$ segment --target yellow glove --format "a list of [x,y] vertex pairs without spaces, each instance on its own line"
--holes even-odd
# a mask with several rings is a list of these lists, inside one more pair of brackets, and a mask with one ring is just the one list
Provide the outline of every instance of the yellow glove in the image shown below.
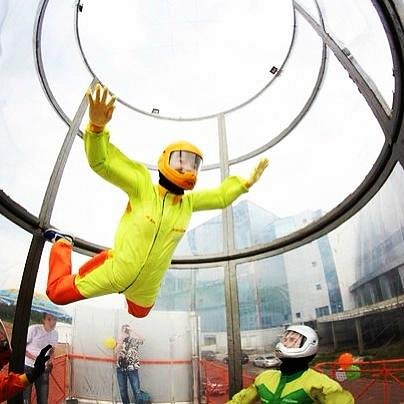
[[86,94],[88,100],[89,108],[89,129],[93,132],[98,133],[102,131],[107,123],[111,120],[113,112],[115,108],[114,102],[115,104],[116,97],[113,95],[107,104],[107,99],[109,92],[107,87],[102,87],[97,83],[95,91],[92,95],[90,88]]
[[267,168],[268,164],[268,159],[266,158],[262,158],[254,169],[251,173],[250,177],[245,183],[246,187],[249,188],[258,181],[265,169]]

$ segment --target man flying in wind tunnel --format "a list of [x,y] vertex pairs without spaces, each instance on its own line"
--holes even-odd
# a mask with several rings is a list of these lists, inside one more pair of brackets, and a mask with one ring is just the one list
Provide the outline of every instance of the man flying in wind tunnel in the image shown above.
[[73,246],[73,238],[54,229],[49,229],[44,232],[45,238],[54,243],[50,253],[47,295],[56,304],[66,304],[83,299],[114,293],[123,293],[127,301],[128,312],[136,317],[145,317],[154,305],[164,275],[169,266],[175,250],[186,230],[193,212],[203,210],[222,209],[228,206],[242,194],[246,192],[261,176],[268,164],[268,159],[261,159],[248,180],[235,176],[229,176],[216,188],[198,191],[188,192],[194,188],[203,157],[201,151],[195,146],[185,141],[181,141],[170,144],[163,151],[158,161],[159,184],[153,184],[148,170],[143,164],[129,159],[109,141],[109,132],[105,127],[112,117],[116,97],[108,98],[108,89],[98,84],[93,95],[89,90],[87,94],[89,105],[89,122],[84,135],[85,150],[90,167],[104,179],[122,189],[128,196],[128,204],[117,228],[113,249],[101,252],[79,268],[78,274],[72,275],[71,254]]

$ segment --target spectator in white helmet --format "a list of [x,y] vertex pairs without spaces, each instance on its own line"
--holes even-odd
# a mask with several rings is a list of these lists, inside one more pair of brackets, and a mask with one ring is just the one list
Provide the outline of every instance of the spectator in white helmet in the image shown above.
[[263,403],[284,404],[288,403],[305,404],[311,403],[334,404],[354,404],[354,399],[350,392],[343,389],[339,383],[326,375],[309,368],[309,364],[317,354],[318,348],[318,336],[312,328],[302,325],[288,326],[275,349],[276,356],[282,361],[279,370],[267,370],[256,377],[253,384],[234,395],[228,403],[252,404],[259,400]]

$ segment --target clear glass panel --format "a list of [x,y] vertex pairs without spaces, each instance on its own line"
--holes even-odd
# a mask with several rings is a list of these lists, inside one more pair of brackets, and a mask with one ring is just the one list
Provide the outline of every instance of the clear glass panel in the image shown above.
[[92,77],[89,72],[82,59],[76,40],[74,28],[74,20],[76,7],[73,1],[69,1],[61,2],[52,0],[47,3],[42,30],[42,53],[45,75],[51,90],[57,102],[68,117],[72,120],[80,102],[90,84]]
[[217,394],[221,395],[227,393],[228,384],[227,361],[227,340],[223,268],[210,268],[195,270],[170,270],[166,275],[159,298],[154,309],[160,311],[195,311],[198,327],[197,339],[198,343],[198,351],[201,359],[199,363],[201,395],[208,399]]
[[[320,344],[325,348],[334,344],[330,328],[333,320],[341,320],[338,315],[344,315],[347,320],[338,322],[337,345],[340,350],[350,346],[350,350],[356,350],[357,336],[353,320],[357,315],[359,306],[375,304],[387,299],[393,304],[404,292],[404,284],[402,274],[404,266],[404,210],[402,204],[404,193],[404,173],[402,167],[397,165],[388,180],[377,194],[359,213],[335,230],[311,243],[278,256],[243,264],[237,265],[237,275],[242,346],[243,350],[249,354],[250,362],[244,368],[244,372],[251,377],[244,377],[245,386],[251,384],[251,378],[262,371],[262,363],[257,357],[273,355],[274,345],[286,325],[302,323],[316,327],[320,335]],[[383,325],[383,332],[391,339],[389,343],[393,350],[398,337],[395,323],[399,317],[395,314],[393,305],[391,311],[385,310],[382,316],[393,320]],[[374,340],[374,332],[366,328],[367,322],[363,320],[362,328],[365,348],[380,347],[380,342]],[[373,317],[371,329],[375,330],[382,326],[380,317]],[[373,308],[375,314],[382,306]]]
[[[71,353],[72,378],[71,395],[95,401],[121,402],[121,395],[125,391],[118,381],[125,378],[127,373],[136,376],[132,368],[122,372],[117,368],[125,367],[125,363],[120,361],[121,351],[128,361],[133,364],[131,357],[135,348],[139,359],[136,372],[139,378],[140,388],[152,397],[153,402],[189,402],[192,396],[193,386],[193,339],[195,335],[194,318],[189,311],[155,311],[146,318],[138,319],[131,316],[122,309],[94,307],[81,305],[76,307],[74,315],[73,334]],[[129,402],[135,402],[132,389],[128,383],[126,392],[129,396]],[[125,347],[132,346],[129,355],[125,355]],[[129,328],[128,333],[123,330],[124,326]]]
[[[286,129],[302,110],[314,90],[317,81],[322,60],[322,42],[320,38],[298,13],[296,13],[296,23],[298,27],[293,47],[287,63],[283,67],[276,80],[254,101],[236,112],[226,115],[226,127],[229,146],[229,158],[235,158],[253,150],[267,143]],[[310,48],[304,45],[310,42]],[[345,76],[340,78],[346,81]]]
[[[347,287],[342,289],[345,309],[350,309],[359,305],[370,304],[403,294],[404,283],[400,277],[400,269],[404,264],[404,209],[402,204],[404,193],[404,174],[401,166],[397,165],[388,179],[381,189],[375,196],[360,212],[329,235],[331,240],[336,261],[340,270],[339,275],[340,281]],[[396,277],[396,281],[391,282]]]
[[[317,101],[312,107],[306,117],[286,139],[263,155],[269,158],[269,165],[259,181],[249,191],[244,198],[262,210],[266,211],[268,223],[280,219],[280,228],[274,234],[270,230],[263,241],[270,241],[274,238],[285,235],[304,226],[329,211],[336,206],[362,182],[376,160],[384,141],[384,136],[374,117],[353,83],[345,79],[346,73],[333,56],[330,56],[327,77],[323,85]],[[251,161],[231,166],[231,173],[241,175],[246,179],[261,156],[257,157]],[[244,242],[243,247],[254,244],[255,238]]]
[[1,52],[0,75],[1,88],[0,103],[0,135],[1,139],[0,158],[0,187],[15,200],[33,214],[38,214],[53,165],[67,129],[60,119],[56,115],[47,100],[39,83],[33,60],[32,35],[38,1],[28,1],[2,1],[0,6],[1,24]]
[[26,258],[30,245],[32,237],[29,233],[19,228],[4,217],[0,215],[0,242],[2,246],[0,253],[1,263],[0,293],[0,319],[4,322],[8,323],[11,329],[14,320],[15,308],[15,303],[8,299],[10,291],[17,294],[23,273]]
[[[200,211],[193,213],[188,229],[177,248],[175,256],[194,255],[194,256],[219,253],[223,251],[223,229],[222,210],[218,210]],[[211,170],[200,173],[196,190],[202,190],[214,187],[220,185],[220,174],[218,170]]]
[[[226,327],[224,299],[224,279],[223,268],[208,268],[210,269],[188,270],[178,270],[170,269],[167,273],[162,284],[161,292],[155,306],[155,310],[196,310],[200,318],[201,333],[218,332],[226,332]],[[223,350],[224,346],[224,341],[219,341],[217,350]],[[203,342],[200,343],[204,346]]]
[[376,10],[371,2],[359,1],[354,2],[347,0],[336,2],[332,0],[324,0],[322,3],[322,9],[325,16],[325,26],[327,31],[339,42],[340,46],[348,48],[350,52],[362,68],[375,84],[386,102],[391,108],[394,86],[393,67],[391,53],[386,35]]
[[[238,105],[259,91],[273,77],[269,71],[272,66],[280,66],[285,58],[291,41],[293,29],[293,10],[291,1],[270,1],[256,0],[247,2],[237,1],[207,1],[199,2],[177,1],[151,3],[147,2],[122,0],[114,3],[99,0],[86,2],[80,15],[79,29],[84,51],[89,62],[98,77],[127,102],[150,113],[153,108],[158,108],[163,116],[200,116],[218,112]],[[99,21],[107,21],[114,29],[105,31],[105,25]]]
[[[208,385],[219,377],[224,389],[227,385],[227,340],[223,267],[194,270],[178,270],[170,269],[163,280],[160,295],[151,313],[145,319],[137,319],[129,315],[126,311],[122,296],[112,295],[88,299],[64,307],[72,314],[74,321],[69,333],[71,344],[68,348],[72,354],[73,367],[72,391],[75,396],[107,400],[118,399],[119,395],[113,363],[111,345],[113,339],[118,340],[120,325],[129,323],[146,340],[141,349],[142,361],[140,375],[142,388],[151,393],[154,399],[168,402],[170,394],[177,397],[177,401],[188,401],[194,381],[196,366],[200,366],[201,378],[199,382],[204,389],[202,394],[210,394]],[[75,253],[72,258],[75,272],[89,258]],[[213,362],[200,364],[192,362],[192,357],[199,354],[202,358]],[[157,380],[165,380],[165,387],[161,388]],[[48,251],[44,251],[44,257],[48,258]],[[156,328],[161,328],[160,332],[156,333]],[[214,365],[219,366],[219,372]]]
[[[179,140],[184,139],[196,145],[203,152],[203,165],[217,163],[220,159],[218,147],[219,144],[217,135],[218,129],[217,119],[211,119],[199,121],[186,122],[182,122],[160,119],[138,113],[120,104],[117,104],[113,117],[108,125],[111,135],[111,141],[130,157],[155,166],[160,155],[164,148],[169,144]],[[82,122],[83,131],[88,121],[87,113]]]
[[[260,328],[265,328],[280,327],[291,322],[292,317],[291,312],[290,292],[288,289],[288,281],[283,258],[280,256],[271,258],[237,266],[237,275],[240,316],[240,327],[242,331]],[[250,298],[255,295],[255,299]]]

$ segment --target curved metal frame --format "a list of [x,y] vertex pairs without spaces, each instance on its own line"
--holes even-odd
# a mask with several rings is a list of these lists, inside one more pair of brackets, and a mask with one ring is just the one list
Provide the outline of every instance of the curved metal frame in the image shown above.
[[[251,158],[273,147],[288,135],[292,130],[301,120],[310,108],[316,97],[319,89],[324,78],[326,62],[326,46],[323,45],[322,59],[316,82],[312,91],[308,99],[302,109],[287,127],[271,141],[256,149],[240,157],[229,160],[229,165],[236,164]],[[36,21],[34,35],[34,55],[37,72],[43,89],[48,99],[61,118],[71,127],[72,122],[64,112],[55,98],[47,80],[42,61],[41,44],[42,27],[45,13],[49,0],[43,0],[39,6]],[[78,252],[89,254],[95,253],[106,248],[78,238],[75,247]],[[220,162],[203,167],[204,170],[208,170],[220,168]],[[78,2],[76,7],[75,16],[75,24],[77,27],[77,16],[80,3]],[[271,81],[267,86],[254,96],[254,100],[270,85]],[[282,67],[284,66],[291,52],[290,46],[287,56]],[[296,28],[294,28],[291,46],[294,42]],[[252,99],[244,103],[243,106],[252,101]],[[94,76],[93,84],[98,79]],[[23,207],[19,212],[23,214]],[[227,260],[227,255],[222,258]],[[213,262],[218,262],[215,257]],[[152,169],[156,167],[148,165]],[[321,13],[319,12],[320,17],[322,22]],[[150,116],[156,118],[155,114]],[[206,257],[209,261],[212,258]],[[178,261],[174,259],[173,263]]]
[[[277,72],[263,87],[247,100],[235,106],[219,112],[201,116],[185,118],[183,117],[174,117],[158,115],[153,114],[134,106],[117,96],[117,101],[128,108],[138,113],[157,119],[177,121],[196,121],[216,118],[220,115],[225,115],[244,107],[253,101],[263,93],[277,78],[279,74]],[[80,0],[79,0],[76,8],[75,19],[75,31],[79,49],[83,62],[92,76],[102,83],[99,79],[94,70],[90,65],[83,49],[78,26],[78,16],[80,4]],[[294,43],[296,27],[296,19],[294,7],[293,8],[293,31],[290,44],[284,60],[279,68],[278,72],[281,72],[287,61]],[[291,2],[293,6],[293,0]]]
[[[323,49],[322,58],[316,82],[310,95],[300,111],[292,120],[290,124],[269,142],[241,156],[229,160],[229,164],[231,165],[240,163],[260,154],[273,147],[288,135],[297,125],[309,110],[317,95],[324,77],[326,64],[326,58],[327,50],[324,44]],[[48,99],[58,114],[66,124],[70,125],[71,121],[60,106],[54,96],[47,80],[42,61],[41,48],[40,44],[43,20],[46,8],[48,4],[49,0],[43,0],[40,10],[34,37],[35,39],[35,53],[36,67],[41,84],[46,94]],[[93,79],[99,81],[98,77],[94,73],[89,65],[81,48],[81,44],[78,32],[78,10],[81,4],[78,2],[76,7],[75,16],[75,31],[78,44],[83,60]],[[260,96],[269,87],[273,80],[272,80],[252,98],[225,113],[233,112],[237,109],[241,108]],[[288,61],[293,46],[295,41],[296,29],[296,25],[295,6],[294,8],[294,27],[292,41],[286,57],[279,71],[281,71]],[[202,171],[206,171],[220,168],[220,163],[213,163],[202,167]],[[210,118],[218,118],[221,113],[206,117],[196,118],[199,120]],[[144,113],[155,119],[164,119],[163,117],[152,114]],[[148,168],[153,170],[157,170],[156,165],[145,163]],[[187,119],[175,118],[167,118],[167,119],[179,121]],[[324,22],[319,11],[321,23]],[[121,102],[123,105],[128,106],[125,102]],[[137,112],[142,112],[132,107]],[[81,131],[78,135],[82,136]]]
[[[325,234],[338,226],[354,214],[370,200],[387,178],[400,154],[397,149],[393,154],[394,138],[397,138],[402,116],[401,90],[402,82],[401,76],[403,67],[401,49],[393,51],[393,58],[395,77],[395,91],[393,99],[392,117],[383,121],[383,130],[389,137],[372,169],[358,188],[335,208],[317,221],[287,236],[267,244],[230,253],[226,255],[219,254],[200,257],[176,257],[172,262],[174,267],[188,266],[213,266],[220,262],[235,260],[243,261],[251,257],[263,258],[285,252],[305,244]],[[30,232],[34,229],[33,224],[36,218],[1,191],[0,206],[0,213],[18,223],[32,223],[23,227]],[[105,247],[77,238],[76,251],[90,255],[96,253]],[[41,59],[38,58],[38,73],[45,92],[52,105],[57,109],[58,105],[41,70],[43,69]],[[390,30],[390,21],[383,21],[385,25],[390,31],[387,32],[392,50],[403,38],[397,38],[397,32]],[[386,11],[391,12],[396,10],[386,10],[382,5],[391,3],[392,1],[379,1],[373,0],[376,7],[383,17]],[[38,28],[40,32],[44,11],[49,0],[44,0],[39,8]],[[365,97],[372,93],[371,90],[365,88],[366,82],[356,82],[359,89]],[[349,65],[349,59],[345,56],[347,60],[346,67],[350,74],[353,67]],[[376,103],[374,107],[381,114],[382,107]],[[40,46],[36,42],[35,51],[36,55],[40,50]],[[41,36],[36,32],[35,38],[37,39]],[[401,21],[396,16],[396,22]],[[72,124],[67,117],[69,125]],[[301,11],[297,4],[297,10]]]
[[[292,234],[268,244],[240,251],[232,251],[225,255],[216,255],[190,258],[186,257],[173,260],[172,267],[184,268],[207,267],[220,263],[235,265],[252,258],[259,259],[285,252],[303,245],[327,233],[347,220],[366,204],[382,186],[397,163],[404,167],[404,148],[403,65],[404,46],[403,21],[400,16],[398,0],[372,0],[384,26],[388,38],[393,59],[395,86],[391,116],[387,115],[377,96],[354,65],[318,24],[312,21],[295,2],[296,9],[307,19],[340,61],[356,84],[378,120],[386,138],[383,148],[372,169],[359,187],[339,205],[319,220]],[[40,220],[28,212],[10,198],[0,190],[0,213],[34,235],[25,266],[16,311],[24,320],[17,323],[14,328],[12,341],[14,350],[11,368],[18,371],[23,363],[23,346],[27,328],[26,313],[31,301],[39,262],[44,243],[41,226],[46,225],[50,216],[46,211]],[[41,34],[42,19],[48,0],[42,0],[38,13],[34,42],[35,54],[40,54],[40,45],[37,41]],[[80,252],[90,254],[99,250],[99,246],[79,239],[76,248]],[[42,85],[49,100],[55,108],[60,109],[52,94],[48,93],[49,87],[45,77],[40,76]],[[59,114],[69,126],[73,123],[58,109]],[[38,71],[43,70],[42,61],[37,59]],[[234,350],[235,357],[239,354],[238,350]],[[52,192],[56,192],[56,187],[52,187]],[[17,398],[11,402],[21,402]]]

